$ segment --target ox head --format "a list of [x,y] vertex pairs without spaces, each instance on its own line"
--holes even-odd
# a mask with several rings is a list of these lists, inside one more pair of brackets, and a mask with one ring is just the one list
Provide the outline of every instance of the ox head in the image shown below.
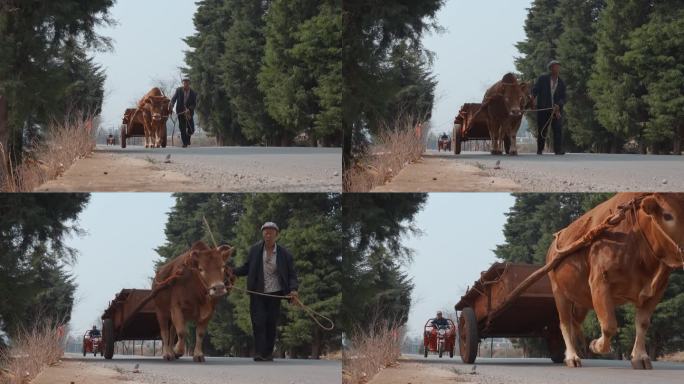
[[168,106],[169,100],[164,96],[150,96],[147,101],[149,105],[149,111],[151,115],[153,121],[161,121],[169,115]]
[[651,241],[659,241],[658,245],[662,246],[666,251],[667,255],[663,257],[662,261],[672,268],[684,267],[684,194],[680,193],[662,193],[645,197],[642,201],[641,206],[642,211],[651,218],[650,223],[650,228],[646,227],[643,229],[649,236]]
[[219,297],[227,294],[227,289],[224,282],[226,263],[230,258],[234,249],[227,245],[222,245],[216,248],[210,248],[203,243],[199,243],[194,245],[190,252],[191,266],[197,270],[200,279],[211,297]]
[[522,108],[527,104],[527,100],[529,93],[528,86],[524,83],[519,83],[516,76],[512,73],[508,73],[501,79],[502,93],[501,91],[502,100],[510,116],[522,116]]

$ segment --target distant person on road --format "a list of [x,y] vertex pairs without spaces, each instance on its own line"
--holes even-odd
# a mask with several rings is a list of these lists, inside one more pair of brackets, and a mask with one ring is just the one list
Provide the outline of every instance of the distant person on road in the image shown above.
[[562,137],[562,115],[566,97],[566,89],[564,81],[559,77],[561,65],[558,61],[553,60],[547,65],[550,73],[540,76],[537,80],[532,90],[532,94],[536,99],[536,109],[550,109],[537,112],[537,154],[542,155],[545,145],[546,135],[551,128],[553,134],[553,139],[554,153],[557,155],[564,155]]
[[179,124],[183,146],[185,148],[192,143],[190,139],[195,130],[193,117],[195,108],[197,103],[197,95],[195,91],[190,88],[190,79],[183,77],[182,82],[183,86],[178,88],[175,92],[170,102],[169,109],[173,112],[173,105],[176,104],[176,112],[178,116]]
[[[247,276],[247,290],[273,295],[297,297],[298,281],[292,254],[288,250],[276,243],[280,229],[274,222],[267,222],[262,225],[261,229],[263,240],[253,245],[250,249],[245,264],[233,270],[236,276]],[[255,355],[253,360],[259,362],[268,361],[273,361],[273,352],[276,338],[277,322],[280,316],[280,298],[259,295],[250,293],[250,310],[254,341]]]
[[101,336],[101,332],[100,331],[95,324],[92,328],[89,332],[89,336],[92,338],[96,337],[100,337]]
[[447,327],[449,326],[447,319],[443,317],[443,315],[441,311],[437,311],[436,316],[436,318],[432,319],[431,323],[434,327],[438,328]]

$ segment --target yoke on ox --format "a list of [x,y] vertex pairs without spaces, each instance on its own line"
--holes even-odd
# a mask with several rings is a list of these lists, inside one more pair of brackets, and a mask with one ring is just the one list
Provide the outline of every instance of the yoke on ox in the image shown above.
[[166,125],[168,118],[172,112],[169,108],[170,101],[159,88],[155,87],[146,94],[139,102],[136,108],[130,108],[125,110],[121,132],[121,144],[122,148],[126,148],[126,139],[130,137],[143,136],[146,148],[155,148],[166,147],[167,142]]
[[486,122],[491,142],[491,153],[497,155],[503,154],[504,148],[509,155],[517,155],[516,137],[522,121],[524,110],[531,107],[533,101],[530,95],[530,85],[524,82],[520,83],[514,74],[508,73],[499,81],[490,87],[486,92],[479,109],[472,117],[473,122],[482,121]]
[[[226,276],[232,276],[231,270],[226,271],[225,264],[231,256],[233,249],[226,245],[215,248],[210,248],[201,241],[195,243],[189,251],[164,265],[157,272],[153,285],[153,291],[158,290],[158,294],[154,298],[154,302],[163,345],[163,356],[165,360],[173,360],[185,354],[186,322],[193,321],[196,326],[196,334],[193,360],[197,362],[205,362],[202,345],[207,326],[212,316],[218,300],[228,292],[226,284]],[[177,337],[176,345],[172,346],[174,333]]]
[[584,340],[581,324],[590,309],[594,309],[600,322],[601,336],[590,343],[590,350],[597,354],[608,354],[611,349],[611,339],[617,333],[616,307],[628,302],[633,303],[636,308],[636,336],[631,356],[632,367],[636,369],[652,369],[652,364],[646,350],[645,340],[651,317],[666,288],[669,276],[674,268],[684,267],[684,194],[625,194],[619,194],[591,210],[557,234],[547,254],[547,265],[562,259],[549,273],[560,321],[560,326],[566,346],[565,361],[569,367],[581,367],[581,361],[576,348],[576,341]]

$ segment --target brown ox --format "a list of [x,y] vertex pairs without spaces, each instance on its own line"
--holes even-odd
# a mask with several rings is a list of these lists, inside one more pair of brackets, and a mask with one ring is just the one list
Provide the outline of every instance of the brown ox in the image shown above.
[[138,115],[142,116],[144,126],[145,148],[159,148],[162,146],[162,135],[166,135],[166,122],[169,116],[172,112],[169,107],[170,101],[162,92],[158,87],[154,87],[139,101],[137,108],[130,120],[134,121],[138,119]]
[[488,129],[491,141],[491,154],[503,154],[502,144],[505,140],[510,141],[510,149],[509,153],[513,155],[517,154],[517,149],[515,143],[515,137],[519,128],[523,113],[523,109],[529,102],[529,85],[526,83],[519,83],[516,76],[511,73],[507,73],[501,80],[497,82],[486,91],[481,108],[477,113],[478,118],[485,118],[487,121]]
[[684,194],[639,194],[624,193],[619,194],[591,210],[560,232],[552,243],[547,254],[547,263],[556,258],[563,248],[576,241],[609,217],[614,225],[609,227],[591,242],[579,248],[570,248],[568,255],[557,268],[549,273],[560,321],[560,326],[566,346],[565,361],[569,367],[581,367],[581,361],[577,353],[575,342],[585,340],[580,326],[590,309],[595,309],[601,328],[601,337],[590,342],[590,350],[598,354],[610,353],[610,340],[618,332],[614,308],[628,302],[633,303],[636,308],[636,336],[631,358],[634,369],[653,369],[645,347],[645,339],[652,313],[662,297],[672,269],[684,266],[684,257],[682,249],[684,242]]
[[[202,349],[202,344],[208,323],[212,316],[218,300],[228,292],[225,283],[226,276],[232,276],[232,272],[225,270],[225,265],[234,250],[226,244],[216,248],[211,248],[199,240],[187,252],[164,265],[157,272],[153,286],[153,290],[169,285],[167,289],[161,289],[154,299],[157,318],[163,343],[163,356],[165,360],[172,360],[183,355],[185,351],[186,321],[193,321],[196,326],[196,338],[193,356],[193,361],[200,362],[205,361]],[[172,347],[173,333],[178,337],[177,343]]]

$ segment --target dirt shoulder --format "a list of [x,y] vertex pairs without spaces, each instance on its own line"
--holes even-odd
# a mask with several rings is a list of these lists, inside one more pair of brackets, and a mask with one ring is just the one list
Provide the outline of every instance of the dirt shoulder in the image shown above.
[[520,186],[510,179],[490,176],[486,171],[475,166],[440,157],[424,156],[420,161],[408,165],[403,169],[387,184],[374,188],[371,192],[463,192],[486,191],[504,191],[509,192],[521,190]]
[[202,191],[207,189],[183,174],[172,171],[162,169],[154,162],[134,158],[118,156],[113,154],[94,152],[90,157],[79,160],[60,177],[54,180],[49,181],[38,187],[35,191],[42,192],[83,192],[98,191],[102,192],[125,191],[148,192],[183,191]]
[[144,384],[140,381],[132,381],[125,379],[123,375],[115,370],[81,362],[62,360],[57,364],[46,369],[37,376],[30,384],[52,384],[56,383],[77,384]]
[[467,375],[451,370],[447,367],[440,367],[417,363],[407,362],[400,361],[395,366],[384,369],[371,380],[368,384],[442,384],[465,383],[475,383],[476,381],[470,379]]

